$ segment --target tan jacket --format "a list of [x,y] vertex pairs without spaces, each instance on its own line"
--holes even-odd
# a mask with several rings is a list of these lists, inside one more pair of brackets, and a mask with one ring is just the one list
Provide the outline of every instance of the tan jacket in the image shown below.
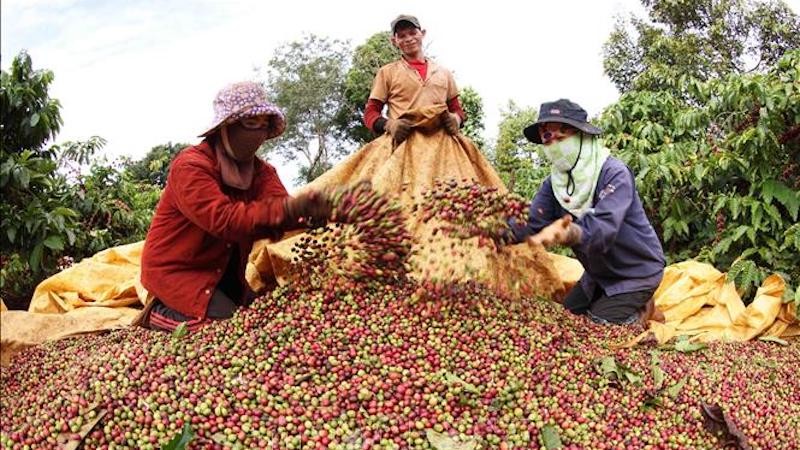
[[388,105],[388,117],[392,119],[396,118],[406,111],[420,107],[445,103],[459,94],[452,72],[427,58],[427,79],[423,81],[417,71],[402,58],[380,68],[373,82],[370,99],[376,99]]

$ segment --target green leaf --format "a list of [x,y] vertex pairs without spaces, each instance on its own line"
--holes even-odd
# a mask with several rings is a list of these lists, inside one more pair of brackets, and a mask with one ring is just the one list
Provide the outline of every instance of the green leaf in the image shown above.
[[464,387],[465,391],[476,394],[480,394],[481,392],[476,386],[463,380],[455,374],[449,372],[445,372],[444,376],[446,381],[451,384],[458,384]]
[[540,431],[540,436],[542,443],[547,450],[559,449],[563,448],[563,446],[558,430],[555,426],[548,424],[543,427]]
[[37,113],[33,113],[30,118],[29,122],[31,127],[35,127],[38,123],[40,119],[40,115]]
[[188,333],[188,329],[186,323],[182,321],[175,329],[172,334],[172,338],[173,340],[177,340],[181,339]]
[[688,353],[698,351],[703,349],[707,347],[704,343],[694,343],[687,340],[681,340],[676,342],[674,347],[676,351],[684,353]]
[[728,203],[731,210],[731,214],[733,220],[734,219],[738,218],[740,210],[741,201],[739,199],[735,198],[731,198]]
[[6,230],[7,237],[10,243],[13,244],[16,242],[14,242],[16,237],[17,229],[16,227],[8,227]]
[[31,268],[34,273],[38,273],[41,269],[41,264],[43,253],[44,248],[43,243],[40,242],[34,246],[29,258],[29,264]]
[[768,179],[763,182],[761,188],[761,193],[762,197],[766,203],[771,203],[773,197],[786,207],[793,219],[797,221],[798,212],[800,209],[800,195],[794,190],[785,185],[783,182],[773,179]]
[[656,390],[661,389],[665,378],[665,375],[663,371],[660,366],[660,362],[659,357],[657,352],[653,352],[651,359],[651,371],[654,381],[653,385]]
[[54,209],[53,213],[60,216],[68,217],[72,217],[74,218],[79,217],[79,214],[75,211],[73,209],[61,206]]
[[635,384],[639,384],[641,381],[641,377],[635,373],[629,370],[625,370],[624,369],[623,374],[628,381]]
[[24,168],[20,168],[20,170],[15,174],[20,184],[23,189],[28,189],[31,177],[28,169]]
[[782,346],[788,346],[789,344],[788,342],[784,340],[774,336],[763,336],[758,338],[760,341],[771,342],[778,344]]
[[49,249],[58,251],[63,250],[64,246],[63,240],[60,236],[54,235],[49,235],[42,243]]
[[194,438],[195,434],[188,423],[183,425],[184,426],[180,434],[176,436],[166,444],[162,448],[162,450],[185,450],[190,442]]
[[477,448],[477,441],[473,439],[469,439],[462,442],[452,437],[445,433],[439,433],[432,429],[426,429],[426,436],[431,446],[436,450],[473,450]]
[[746,225],[739,225],[734,232],[732,237],[732,241],[736,242],[747,232],[750,227]]
[[620,374],[616,362],[615,358],[611,356],[607,356],[600,359],[599,363],[600,373],[605,376],[613,374],[619,378]]
[[665,394],[671,398],[676,399],[686,382],[686,378],[683,378],[678,382],[672,385],[666,389]]

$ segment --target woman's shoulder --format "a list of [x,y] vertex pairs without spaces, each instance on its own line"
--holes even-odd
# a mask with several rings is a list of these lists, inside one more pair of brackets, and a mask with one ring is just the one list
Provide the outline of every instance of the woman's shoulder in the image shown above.
[[191,165],[214,166],[215,162],[213,152],[210,145],[205,141],[204,141],[196,145],[189,146],[181,150],[175,157],[171,166]]

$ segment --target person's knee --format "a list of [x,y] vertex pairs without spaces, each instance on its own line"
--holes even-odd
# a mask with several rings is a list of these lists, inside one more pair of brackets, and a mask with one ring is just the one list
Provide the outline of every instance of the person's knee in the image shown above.
[[580,315],[586,314],[589,308],[590,304],[589,300],[579,285],[576,285],[568,294],[564,300],[563,305],[567,310],[573,314]]
[[610,314],[606,311],[598,312],[597,313],[589,309],[587,313],[591,320],[597,324],[606,325],[627,325],[638,322],[639,317],[639,313],[635,312],[626,315],[617,313],[615,314]]

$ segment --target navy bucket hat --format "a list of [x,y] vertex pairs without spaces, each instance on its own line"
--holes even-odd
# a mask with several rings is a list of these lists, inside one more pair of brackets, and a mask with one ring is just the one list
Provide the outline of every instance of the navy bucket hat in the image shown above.
[[523,133],[528,140],[534,143],[542,144],[539,134],[539,127],[541,123],[555,122],[564,123],[572,126],[590,135],[600,135],[603,131],[587,121],[587,112],[579,105],[567,99],[560,99],[553,102],[542,103],[537,121],[524,129]]

